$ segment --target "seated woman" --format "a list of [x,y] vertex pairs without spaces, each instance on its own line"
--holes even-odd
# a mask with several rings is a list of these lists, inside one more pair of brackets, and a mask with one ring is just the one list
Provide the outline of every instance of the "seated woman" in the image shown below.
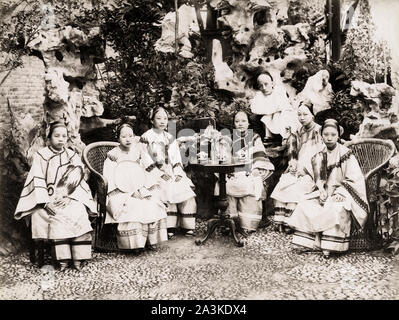
[[91,259],[91,234],[92,228],[88,216],[90,212],[97,214],[96,206],[92,198],[90,190],[84,179],[83,164],[78,154],[73,150],[66,148],[68,133],[66,125],[61,120],[51,124],[48,136],[50,145],[38,151],[33,155],[33,162],[20,197],[15,213],[15,219],[30,218],[32,240],[52,239],[54,257],[59,263],[61,271],[66,269],[72,260],[75,269],[81,270],[81,261]]
[[313,105],[309,102],[302,102],[298,109],[298,119],[302,126],[295,132],[291,133],[287,140],[287,151],[289,160],[289,164],[287,170],[280,178],[279,182],[274,189],[270,197],[274,200],[274,221],[279,228],[279,232],[288,231],[288,227],[286,226],[285,219],[291,215],[297,204],[301,200],[305,194],[309,193],[314,188],[313,176],[311,168],[311,159],[314,154],[321,150],[323,143],[320,130],[321,126],[314,122]]
[[285,222],[295,230],[292,243],[309,248],[321,249],[325,258],[329,257],[330,251],[346,251],[349,247],[349,239],[352,222],[357,229],[363,228],[367,218],[368,208],[365,180],[358,162],[351,150],[338,142],[339,138],[343,131],[335,119],[327,119],[322,126],[322,136],[326,147],[311,158],[315,182],[319,191],[313,193],[313,199],[310,194],[307,200],[300,201],[291,216]]
[[167,240],[166,221],[166,208],[158,194],[157,178],[149,167],[151,167],[152,161],[147,155],[143,146],[133,132],[133,128],[128,124],[122,124],[117,130],[117,135],[120,145],[108,152],[104,165],[103,173],[108,182],[107,212],[105,223],[117,223],[117,237],[118,247],[121,249],[141,249],[147,246],[153,250],[158,243]]
[[293,108],[285,90],[282,85],[278,85],[269,72],[258,75],[257,82],[259,89],[252,100],[251,105],[251,112],[261,118],[261,122],[265,125],[265,141],[268,143],[276,139],[276,137],[280,137],[285,140],[287,137],[286,127],[290,127],[295,131],[299,125],[296,115],[296,109]]
[[[226,190],[229,205],[226,211],[232,217],[237,217],[244,232],[250,232],[256,230],[262,218],[262,202],[266,197],[265,191],[263,183],[274,172],[274,167],[267,157],[264,148],[261,137],[249,129],[249,119],[248,114],[244,111],[237,111],[233,117],[235,130],[233,132],[233,158],[235,161],[240,160],[245,161],[252,160],[251,164],[240,171],[227,175]],[[217,183],[215,193],[219,193]]]
[[160,106],[151,111],[150,118],[153,128],[145,132],[141,138],[141,142],[145,144],[147,153],[155,162],[153,170],[158,174],[162,197],[163,201],[167,203],[167,219],[168,237],[173,238],[177,228],[181,227],[187,236],[193,236],[195,228],[195,216],[197,209],[193,184],[184,171],[179,147],[177,141],[171,134],[167,132],[168,120],[168,114],[165,109]]

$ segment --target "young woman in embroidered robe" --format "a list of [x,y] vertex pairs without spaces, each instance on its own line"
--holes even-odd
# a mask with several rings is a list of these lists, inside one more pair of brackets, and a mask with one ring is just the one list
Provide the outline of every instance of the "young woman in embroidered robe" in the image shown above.
[[[246,232],[251,232],[256,230],[262,218],[262,202],[266,197],[264,182],[274,171],[274,167],[267,157],[265,151],[261,137],[249,129],[249,118],[247,113],[243,111],[238,111],[233,117],[235,130],[233,130],[233,143],[232,147],[233,159],[246,158],[251,163],[243,169],[228,175],[226,181],[226,190],[229,205],[226,211],[232,217],[238,217],[241,228]],[[217,183],[215,193],[219,193]]]
[[265,127],[265,137],[266,141],[273,138],[276,135],[280,135],[283,139],[287,139],[287,135],[286,127],[290,126],[294,132],[299,126],[298,120],[296,114],[296,109],[292,107],[286,92],[282,85],[276,86],[273,78],[270,73],[266,72],[259,75],[257,79],[257,83],[259,87],[259,91],[255,95],[251,103],[251,112],[259,117],[261,116],[261,121]]
[[334,119],[327,119],[322,128],[322,136],[326,147],[312,158],[312,164],[315,180],[319,193],[314,199],[300,201],[293,213],[285,222],[295,230],[292,242],[297,245],[312,248],[321,249],[325,257],[329,257],[330,251],[348,251],[350,232],[352,222],[357,229],[362,228],[365,224],[369,207],[367,202],[365,180],[358,162],[356,158],[348,148],[337,142],[343,130]]
[[314,187],[313,175],[311,165],[311,160],[313,155],[320,151],[324,144],[321,136],[320,125],[314,122],[313,107],[311,103],[303,102],[298,109],[298,119],[302,126],[295,132],[291,133],[287,141],[288,146],[287,151],[289,159],[289,164],[287,170],[280,178],[279,182],[274,189],[270,197],[274,200],[274,221],[279,228],[279,232],[288,231],[288,227],[286,226],[285,219],[291,215],[297,204],[304,196],[312,191]]
[[117,223],[117,240],[119,249],[141,249],[147,246],[152,249],[160,242],[167,241],[166,218],[166,208],[160,197],[159,192],[158,178],[153,171],[152,160],[145,151],[145,147],[139,142],[139,138],[134,135],[132,127],[128,124],[122,124],[117,131],[117,135],[120,145],[108,152],[107,157],[104,163],[103,175],[107,178],[108,184],[106,224],[111,223]]
[[162,198],[167,204],[167,225],[169,238],[172,238],[179,227],[183,229],[185,234],[193,237],[195,228],[195,216],[197,208],[195,197],[194,186],[191,180],[189,179],[184,171],[179,147],[175,138],[167,132],[168,118],[168,114],[164,108],[158,107],[151,111],[150,118],[153,128],[144,133],[141,138],[141,142],[145,144],[148,153],[155,163],[154,171],[158,173],[162,196]]
[[84,179],[83,163],[77,153],[65,147],[68,138],[67,127],[61,122],[55,122],[50,127],[49,136],[49,145],[35,153],[31,167],[15,211],[15,219],[27,218],[31,225],[32,239],[37,240],[50,239],[54,249],[55,259],[60,263],[60,270],[64,270],[73,259],[73,265],[77,270],[81,270],[81,261],[91,259],[91,234],[92,228],[88,216],[89,211],[96,215],[96,206],[92,198],[90,190]]

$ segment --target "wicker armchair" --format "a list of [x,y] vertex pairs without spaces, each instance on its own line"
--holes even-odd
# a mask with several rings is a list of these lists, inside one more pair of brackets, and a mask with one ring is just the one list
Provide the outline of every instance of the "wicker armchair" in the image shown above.
[[[107,179],[102,175],[104,162],[107,154],[110,150],[119,145],[117,142],[101,141],[92,143],[87,146],[86,147],[83,152],[83,161],[90,170],[91,174],[89,182],[92,189],[95,190],[95,197],[97,200],[97,208],[100,215],[95,228],[95,232],[94,249],[97,251],[112,251],[117,249],[115,241],[106,241],[106,245],[100,238],[104,224],[106,213]],[[111,248],[110,243],[115,243]],[[112,232],[110,236],[114,235]]]
[[388,163],[389,159],[394,155],[396,149],[394,143],[390,140],[386,140],[370,138],[366,138],[345,143],[345,145],[351,149],[358,161],[365,177],[367,196],[370,207],[370,212],[364,230],[361,232],[355,232],[352,230],[349,248],[351,250],[369,250],[379,248],[382,244],[382,237],[377,231],[379,220],[379,207],[377,202],[382,170]]
[[[107,252],[120,251],[117,246],[116,233],[117,232],[115,224],[108,224],[104,225],[106,213],[107,185],[107,179],[102,175],[104,162],[107,154],[110,150],[119,145],[117,142],[103,141],[88,144],[83,152],[83,161],[90,171],[91,175],[89,182],[91,187],[95,192],[95,197],[97,200],[98,211],[100,215],[95,227],[94,249],[98,252]],[[205,128],[210,124],[216,126],[215,118],[205,117],[191,120],[188,120],[177,123],[178,129],[187,128],[193,129],[196,133]]]

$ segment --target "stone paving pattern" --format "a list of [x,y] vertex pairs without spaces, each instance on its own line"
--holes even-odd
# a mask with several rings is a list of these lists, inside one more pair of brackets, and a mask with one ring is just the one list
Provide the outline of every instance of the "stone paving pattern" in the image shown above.
[[[31,264],[26,253],[0,258],[0,300],[7,299],[148,299],[198,299],[202,300],[219,299],[292,299],[374,299],[399,299],[399,259],[379,252],[353,253],[333,257],[327,260],[323,258],[319,252],[298,253],[290,242],[292,236],[278,233],[268,227],[250,235],[246,240],[243,248],[236,247],[230,237],[223,236],[218,233],[201,246],[196,246],[193,239],[180,235],[164,244],[156,251],[147,251],[138,256],[128,253],[94,253],[93,258],[80,272],[70,269],[65,272],[54,272],[54,285],[46,289],[42,286],[43,274],[41,270]],[[198,222],[198,230],[204,231],[205,222]]]

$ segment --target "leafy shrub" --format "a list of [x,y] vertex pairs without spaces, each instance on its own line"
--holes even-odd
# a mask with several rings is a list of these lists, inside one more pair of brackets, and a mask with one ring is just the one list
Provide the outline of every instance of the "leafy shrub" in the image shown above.
[[379,41],[375,34],[375,27],[370,14],[370,7],[368,1],[360,1],[357,20],[351,27],[347,35],[346,44],[343,49],[342,57],[340,63],[343,70],[347,70],[350,80],[359,80],[371,83],[383,82],[387,75],[391,61],[390,52],[385,42]]
[[117,52],[117,56],[109,59],[106,63],[106,72],[108,77],[102,97],[105,110],[104,117],[116,118],[125,115],[135,115],[137,119],[137,133],[140,134],[148,128],[148,114],[151,109],[158,106],[164,106],[176,120],[205,116],[215,116],[218,109],[218,102],[213,91],[214,72],[212,66],[204,61],[203,54],[204,47],[203,40],[199,37],[193,37],[192,42],[195,56],[193,60],[177,56],[173,53],[164,53],[154,50],[154,43],[161,37],[160,21],[166,13],[164,2],[140,0],[138,1],[125,1],[115,10],[104,10],[101,16],[102,28],[107,43]]

